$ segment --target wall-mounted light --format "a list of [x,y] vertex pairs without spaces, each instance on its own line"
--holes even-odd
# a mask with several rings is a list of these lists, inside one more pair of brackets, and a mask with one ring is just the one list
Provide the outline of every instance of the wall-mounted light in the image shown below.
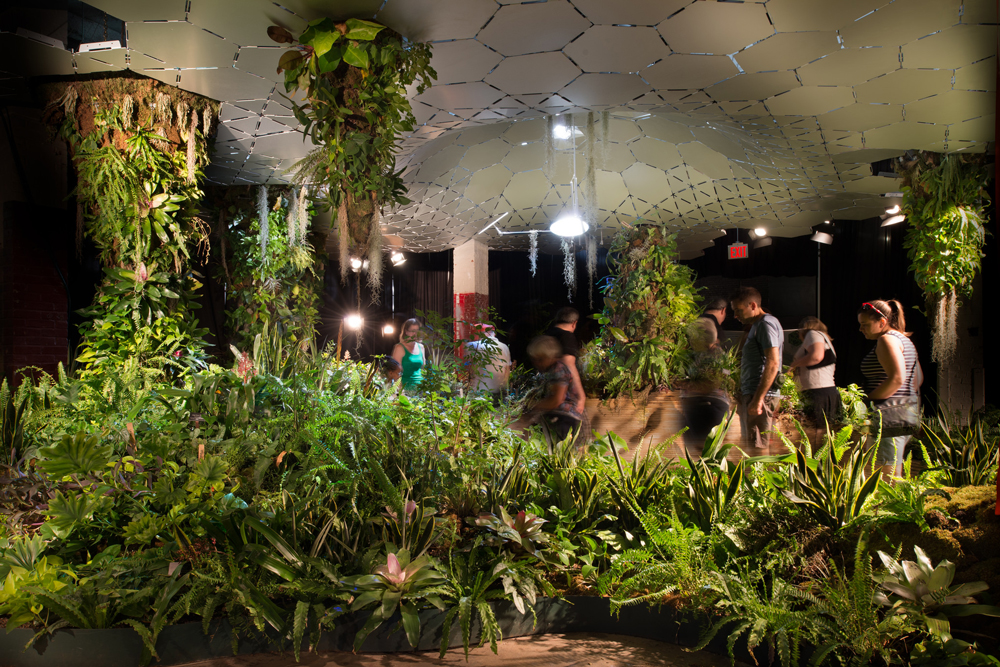
[[391,336],[395,333],[395,329],[393,323],[388,323],[383,326],[382,331],[383,335],[387,336]]
[[574,214],[568,214],[551,223],[550,231],[558,236],[567,237],[579,236],[589,230],[589,225],[578,216]]
[[363,327],[364,321],[363,317],[358,313],[353,313],[344,318],[344,323],[347,328],[355,331],[359,330]]

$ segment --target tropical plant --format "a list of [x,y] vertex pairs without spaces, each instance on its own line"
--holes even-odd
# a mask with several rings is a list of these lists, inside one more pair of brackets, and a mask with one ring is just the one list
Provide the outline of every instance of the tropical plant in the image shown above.
[[878,587],[873,577],[867,530],[863,530],[856,545],[853,562],[853,571],[850,575],[833,563],[831,570],[824,571],[825,575],[807,584],[811,592],[795,590],[792,594],[811,604],[817,613],[826,621],[817,637],[816,648],[810,660],[811,665],[821,665],[833,658],[840,664],[851,667],[865,667],[872,664],[877,655],[887,666],[898,662],[897,640],[907,632],[907,627],[884,615],[876,598]]
[[915,280],[924,293],[928,309],[934,313],[933,359],[939,363],[947,363],[955,349],[957,338],[957,320],[958,298],[971,292],[973,281],[981,266],[985,241],[985,206],[989,202],[988,183],[990,179],[984,156],[973,154],[940,154],[920,151],[901,158],[897,170],[902,174],[904,186],[903,211],[907,217],[909,226],[904,244],[907,250]]
[[359,650],[367,636],[384,622],[390,620],[397,608],[401,611],[402,624],[410,645],[415,648],[419,642],[420,630],[419,608],[426,602],[444,611],[445,607],[439,596],[448,591],[443,585],[447,580],[428,556],[421,556],[411,561],[409,552],[403,549],[395,553],[388,553],[386,563],[375,568],[372,574],[345,578],[343,582],[359,591],[351,605],[352,612],[374,606],[370,617],[355,637],[354,649]]
[[512,517],[501,507],[499,516],[487,513],[481,514],[469,523],[486,528],[495,535],[500,544],[508,543],[519,547],[525,552],[544,561],[541,551],[541,546],[548,542],[548,536],[541,530],[545,520],[535,515],[522,510]]
[[685,454],[690,472],[688,484],[686,489],[695,523],[705,532],[709,532],[716,523],[722,519],[737,499],[743,484],[745,460],[741,458],[734,466],[727,459],[728,451],[734,447],[736,443],[724,443],[733,419],[732,413],[710,434],[701,457],[694,461],[686,447]]
[[745,634],[747,650],[752,654],[757,647],[766,643],[771,656],[777,655],[783,667],[798,666],[803,644],[827,628],[829,624],[811,608],[800,609],[795,603],[797,598],[794,587],[774,574],[770,574],[744,566],[740,568],[738,576],[719,572],[712,573],[722,598],[715,603],[724,615],[705,632],[696,646],[686,650],[696,651],[704,649],[724,627],[735,624],[728,634],[727,641],[730,656],[735,660],[734,648],[739,638]]
[[781,491],[785,496],[820,524],[835,529],[839,529],[862,517],[865,503],[879,485],[881,471],[872,467],[876,448],[857,446],[842,463],[845,453],[852,448],[851,438],[852,430],[850,426],[842,428],[812,459],[808,438],[804,435],[798,449],[782,433],[781,438],[789,448],[794,450],[794,463],[787,468],[788,488]]
[[951,587],[955,574],[955,565],[945,559],[934,567],[926,554],[919,546],[913,546],[917,561],[900,561],[880,551],[877,553],[888,571],[875,575],[875,579],[884,591],[876,592],[876,601],[889,608],[889,617],[900,617],[903,621],[914,625],[928,635],[929,641],[919,644],[910,661],[924,665],[996,664],[996,660],[989,662],[974,661],[975,645],[955,639],[951,634],[950,619],[955,617],[977,615],[1000,617],[1000,607],[978,604],[972,596],[988,589],[988,585],[981,581],[962,584],[956,587]]
[[922,433],[919,439],[929,472],[939,476],[944,485],[954,487],[986,485],[992,483],[996,476],[1000,438],[996,435],[987,435],[981,420],[975,420],[965,427],[954,424],[940,414],[935,420],[925,420],[922,425]]
[[211,100],[130,73],[98,80],[64,82],[48,86],[47,117],[69,143],[79,178],[74,193],[79,203],[77,239],[79,248],[85,230],[94,240],[108,273],[94,308],[82,312],[97,319],[84,328],[81,360],[92,372],[105,365],[121,365],[149,380],[158,379],[171,367],[181,374],[202,361],[202,333],[191,314],[200,280],[187,267],[193,254],[207,250],[208,227],[197,215],[201,170],[208,162],[208,139],[219,106]]
[[297,40],[284,28],[272,25],[267,32],[274,41],[293,46],[279,60],[278,72],[284,72],[286,93],[303,92],[305,102],[293,101],[296,119],[303,124],[303,132],[318,148],[296,165],[298,182],[327,185],[327,202],[336,210],[339,228],[341,277],[347,277],[349,255],[369,258],[368,278],[373,287],[380,286],[382,252],[379,213],[382,206],[407,203],[400,172],[394,170],[394,155],[401,133],[411,130],[414,122],[406,88],[416,82],[416,93],[422,92],[437,75],[430,66],[430,46],[405,41],[399,34],[379,24],[359,19],[336,22],[326,17],[312,21]]
[[643,222],[633,226],[627,226],[615,237],[609,252],[609,266],[611,272],[602,285],[605,307],[595,318],[602,325],[601,344],[606,350],[606,365],[602,370],[606,393],[611,396],[666,384],[684,373],[684,357],[681,353],[686,343],[685,328],[697,314],[698,297],[692,270],[678,263],[675,236],[669,235],[663,225]]

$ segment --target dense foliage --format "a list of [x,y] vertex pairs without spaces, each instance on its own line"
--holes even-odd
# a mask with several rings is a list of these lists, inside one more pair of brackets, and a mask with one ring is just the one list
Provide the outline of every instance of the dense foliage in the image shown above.
[[[769,645],[782,665],[917,661],[956,655],[961,664],[995,664],[963,643],[963,613],[997,613],[987,605],[954,606],[984,593],[978,584],[941,599],[951,587],[976,581],[947,563],[924,597],[907,597],[899,559],[969,562],[962,550],[941,552],[932,525],[964,515],[950,505],[934,505],[932,494],[960,462],[942,442],[987,440],[984,430],[941,426],[925,442],[928,471],[888,486],[872,473],[864,447],[847,457],[853,430],[848,426],[815,453],[806,441],[794,455],[742,458],[718,429],[700,454],[679,463],[663,458],[661,445],[632,456],[614,433],[581,448],[570,442],[550,444],[538,433],[523,439],[506,427],[508,416],[486,396],[451,394],[455,382],[440,381],[421,393],[397,396],[370,367],[282,343],[265,331],[233,370],[216,367],[187,377],[181,387],[43,377],[41,384],[24,383],[12,394],[1,386],[3,446],[0,545],[0,611],[10,627],[29,625],[42,636],[65,627],[134,627],[154,657],[158,632],[181,619],[227,617],[242,635],[267,629],[297,652],[350,616],[362,619],[355,644],[386,623],[417,643],[422,609],[438,608],[469,644],[503,637],[489,601],[504,598],[528,614],[539,594],[609,594],[614,607],[668,602],[705,623],[705,643],[720,631],[739,646]],[[996,474],[996,437],[965,452],[965,466]],[[911,531],[888,567],[871,565],[896,525]],[[977,520],[979,534],[996,535],[995,520]]]
[[191,270],[193,255],[208,251],[208,225],[198,217],[200,169],[208,163],[208,139],[219,106],[215,102],[148,79],[126,75],[99,80],[53,84],[46,90],[49,102],[47,117],[69,144],[79,181],[74,193],[78,203],[78,244],[84,232],[95,241],[107,275],[93,307],[84,312],[93,318],[84,331],[79,361],[92,373],[107,365],[128,377],[142,377],[148,382],[204,366],[203,335],[191,313],[201,277]]
[[668,234],[661,224],[642,223],[622,230],[615,238],[609,251],[609,275],[602,286],[605,308],[597,318],[603,328],[598,350],[594,352],[594,372],[602,374],[605,391],[611,396],[670,383],[684,372],[685,326],[699,314],[697,308],[699,300],[692,270],[678,263],[675,237]]
[[905,182],[903,208],[909,224],[905,242],[915,280],[924,293],[929,310],[935,313],[933,354],[936,361],[946,362],[955,350],[957,299],[971,292],[973,281],[980,269],[985,241],[985,207],[989,200],[987,185],[989,178],[983,155],[961,154],[941,154],[921,152],[905,160],[901,158],[900,170]]
[[401,133],[412,130],[414,119],[405,89],[415,83],[416,93],[422,92],[436,75],[430,64],[430,45],[406,42],[399,34],[377,23],[356,19],[339,22],[327,18],[314,20],[296,40],[286,29],[274,25],[268,30],[272,40],[294,46],[279,61],[278,72],[284,72],[286,93],[301,92],[306,101],[294,103],[294,113],[317,148],[298,165],[298,181],[327,186],[327,201],[338,213],[342,273],[347,271],[349,255],[370,258],[369,278],[377,285],[381,274],[381,232],[379,226],[379,211],[382,206],[408,202],[400,173],[395,170],[394,152]]

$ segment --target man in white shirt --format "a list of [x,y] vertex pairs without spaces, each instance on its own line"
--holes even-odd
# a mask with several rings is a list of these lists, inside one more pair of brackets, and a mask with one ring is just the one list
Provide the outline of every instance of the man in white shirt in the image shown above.
[[473,335],[477,336],[477,339],[466,344],[465,358],[470,365],[470,386],[472,390],[488,391],[497,398],[507,386],[511,364],[511,358],[508,346],[498,340],[493,326],[488,324],[478,324],[474,329]]

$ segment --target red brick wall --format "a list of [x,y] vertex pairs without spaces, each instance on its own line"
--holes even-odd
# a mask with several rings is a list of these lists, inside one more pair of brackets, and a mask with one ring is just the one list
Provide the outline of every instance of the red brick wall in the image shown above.
[[3,376],[14,382],[17,370],[29,366],[36,366],[54,375],[58,362],[68,363],[68,307],[66,290],[55,266],[57,262],[64,277],[68,275],[68,252],[63,231],[63,211],[31,211],[28,205],[18,202],[6,202],[3,209],[2,232],[0,252],[0,312],[2,319],[0,334],[0,356]]

